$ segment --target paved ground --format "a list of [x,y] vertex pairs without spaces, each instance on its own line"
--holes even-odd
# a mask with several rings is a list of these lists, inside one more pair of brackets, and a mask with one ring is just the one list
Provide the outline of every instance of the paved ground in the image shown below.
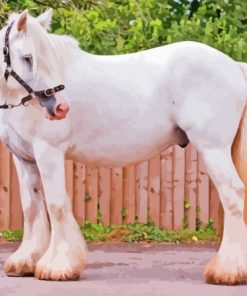
[[75,282],[58,282],[40,281],[31,277],[20,278],[16,277],[5,277],[2,265],[6,257],[19,246],[17,243],[11,244],[0,244],[0,296],[10,295],[27,296],[45,295],[54,296],[112,296],[110,295],[118,296],[174,296],[181,295],[212,296],[229,295],[243,296],[247,296],[247,285],[233,287],[208,285],[203,282],[203,269],[205,264],[216,252],[217,247],[211,246],[189,245],[168,245],[162,244],[158,245],[146,244],[89,244],[89,263],[84,273],[79,281]]

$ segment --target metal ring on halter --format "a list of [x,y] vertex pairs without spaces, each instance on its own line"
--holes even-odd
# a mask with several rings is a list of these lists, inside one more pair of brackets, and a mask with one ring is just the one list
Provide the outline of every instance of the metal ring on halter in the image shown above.
[[13,104],[7,104],[7,106],[8,108],[6,109],[11,109],[15,107]]
[[49,97],[54,95],[55,94],[55,90],[52,88],[44,90],[44,92],[45,96]]
[[22,105],[26,107],[29,106],[30,102],[31,101],[27,101],[22,104]]

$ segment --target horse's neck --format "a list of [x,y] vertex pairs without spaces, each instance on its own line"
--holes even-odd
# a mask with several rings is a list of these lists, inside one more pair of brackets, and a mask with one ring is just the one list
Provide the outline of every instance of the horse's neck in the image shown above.
[[[97,64],[94,59],[94,55],[88,53],[79,49],[75,52],[74,53],[70,60],[65,61],[64,74],[65,72],[65,84],[67,89],[74,90],[79,90],[84,87],[85,87],[84,82],[88,81],[88,77],[91,77],[96,70],[97,66]],[[93,84],[93,79],[92,82]]]

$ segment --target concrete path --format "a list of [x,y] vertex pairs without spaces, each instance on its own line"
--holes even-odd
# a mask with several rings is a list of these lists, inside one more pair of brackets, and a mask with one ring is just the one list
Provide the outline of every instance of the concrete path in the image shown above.
[[231,296],[247,296],[247,285],[235,286],[232,287],[208,285],[203,282],[203,270],[206,263],[216,252],[217,247],[212,246],[190,245],[146,244],[130,244],[126,243],[116,244],[89,244],[89,263],[86,268],[79,281],[73,282],[58,282],[40,281],[31,277],[20,278],[16,277],[5,277],[3,269],[3,263],[7,256],[18,247],[18,243],[10,243],[6,244],[0,244],[0,296],[12,295],[25,296],[47,295],[52,296],[112,296],[181,296],[191,295],[202,296],[206,295],[209,296]]

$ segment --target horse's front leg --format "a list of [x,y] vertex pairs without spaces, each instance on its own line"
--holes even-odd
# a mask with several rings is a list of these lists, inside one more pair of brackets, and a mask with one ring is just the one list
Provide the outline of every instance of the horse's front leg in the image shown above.
[[5,263],[4,268],[6,273],[18,275],[34,274],[37,261],[38,261],[48,247],[50,239],[50,230],[41,189],[41,181],[38,169],[36,165],[19,159],[14,156],[14,160],[18,175],[20,187],[21,200],[24,219],[24,235],[19,249],[9,257]]
[[35,275],[38,279],[53,280],[72,280],[79,279],[80,273],[85,265],[86,253],[86,245],[81,233],[78,225],[73,215],[71,203],[69,198],[66,192],[65,183],[64,153],[58,149],[46,144],[47,143],[36,143],[34,147],[36,160],[40,171],[44,189],[46,202],[50,218],[51,226],[51,239],[50,244],[46,252],[41,259],[37,263]]

